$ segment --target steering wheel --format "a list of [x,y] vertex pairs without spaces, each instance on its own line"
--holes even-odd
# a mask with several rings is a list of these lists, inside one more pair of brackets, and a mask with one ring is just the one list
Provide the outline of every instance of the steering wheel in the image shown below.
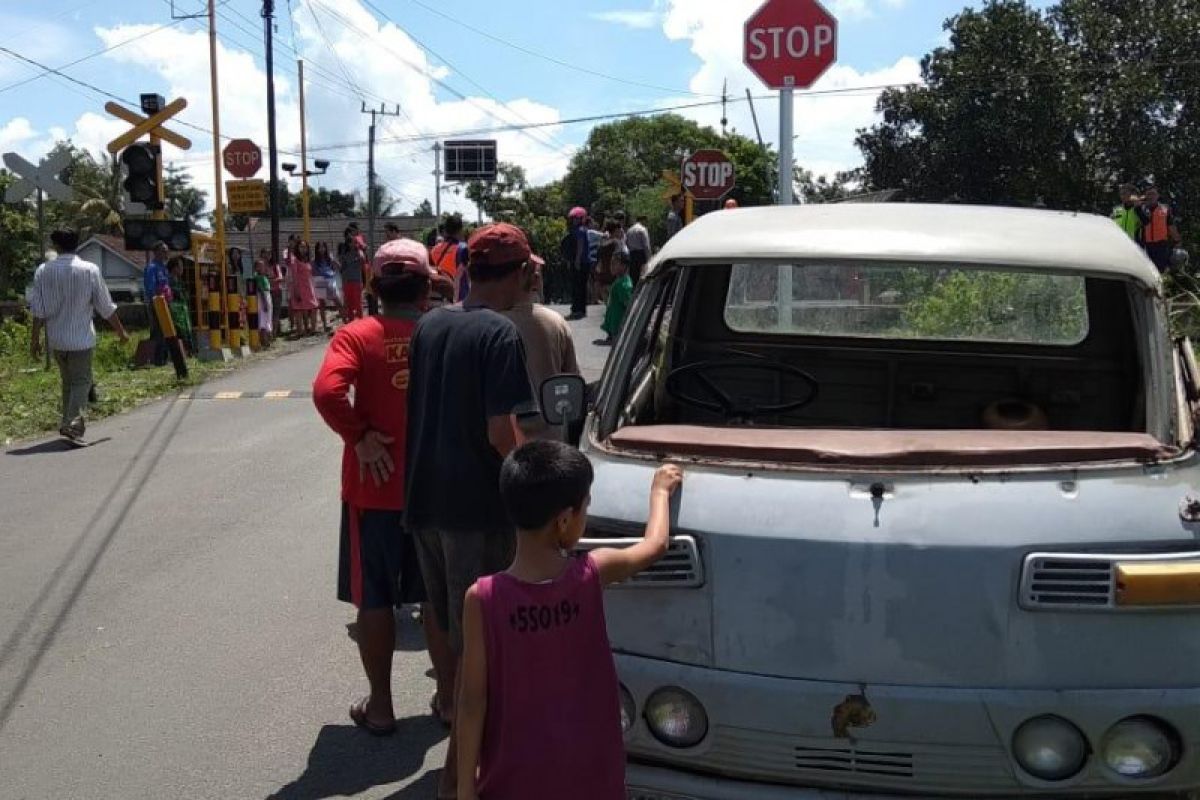
[[[759,417],[772,416],[800,409],[815,401],[819,392],[819,384],[810,374],[792,365],[777,360],[726,359],[713,359],[690,363],[672,370],[667,376],[665,386],[667,393],[683,404],[721,414],[727,419],[753,419]],[[747,398],[733,398],[709,376],[723,372],[758,371],[795,378],[806,385],[807,390],[800,398],[781,403],[763,405]],[[682,385],[688,377],[708,396],[702,397],[687,393]]]

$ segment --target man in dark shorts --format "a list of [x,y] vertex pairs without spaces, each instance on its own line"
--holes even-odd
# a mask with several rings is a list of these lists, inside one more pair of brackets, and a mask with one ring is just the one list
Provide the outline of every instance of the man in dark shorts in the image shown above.
[[[383,302],[383,314],[351,322],[336,332],[314,383],[314,404],[329,426],[343,439],[341,543],[338,578],[338,598],[357,606],[357,643],[370,686],[370,695],[356,702],[349,711],[353,722],[376,736],[395,732],[390,679],[395,639],[394,607],[427,601],[413,538],[405,530],[403,522],[410,342],[428,298],[433,277],[425,248],[418,242],[402,239],[386,243],[375,256],[373,287]],[[436,672],[446,673],[449,653],[442,630],[434,624],[432,612],[424,615],[426,638]],[[436,714],[444,705],[436,695],[432,704]]]
[[[470,292],[462,305],[433,309],[420,320],[412,341],[408,420],[406,525],[414,532],[423,575],[439,624],[448,632],[456,663],[462,652],[462,615],[465,592],[479,577],[507,569],[514,551],[514,533],[499,494],[499,472],[504,458],[522,442],[515,411],[532,400],[521,339],[513,323],[499,313],[511,309],[520,295],[522,272],[531,256],[528,240],[518,227],[498,223],[478,230],[469,241]],[[438,796],[455,797],[456,739],[452,731]]]

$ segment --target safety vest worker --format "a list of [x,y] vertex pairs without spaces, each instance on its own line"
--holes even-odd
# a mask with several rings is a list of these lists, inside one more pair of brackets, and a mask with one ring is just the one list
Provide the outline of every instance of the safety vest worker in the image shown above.
[[1160,203],[1157,189],[1152,186],[1147,188],[1144,194],[1145,203],[1138,209],[1139,218],[1142,224],[1141,243],[1151,261],[1163,272],[1169,269],[1172,250],[1181,240],[1175,216],[1170,207]]
[[1121,204],[1115,207],[1111,216],[1115,223],[1134,241],[1138,241],[1142,225],[1137,206],[1139,199],[1136,195],[1135,187],[1131,184],[1124,184],[1119,188]]

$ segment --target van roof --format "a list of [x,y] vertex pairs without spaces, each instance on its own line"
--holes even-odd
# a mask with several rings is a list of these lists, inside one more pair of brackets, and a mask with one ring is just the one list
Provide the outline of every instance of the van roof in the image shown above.
[[719,262],[762,259],[842,259],[959,264],[1000,265],[1057,272],[1080,272],[1135,280],[1156,290],[1161,284],[1159,273],[1143,252],[1112,220],[1098,215],[1030,209],[960,205],[848,203],[758,207],[718,211],[704,215],[673,237],[655,258],[654,266],[668,260],[713,260]]

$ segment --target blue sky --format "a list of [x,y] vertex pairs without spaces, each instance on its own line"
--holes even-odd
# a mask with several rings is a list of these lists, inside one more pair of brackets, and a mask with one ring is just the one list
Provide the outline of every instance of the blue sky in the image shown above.
[[[741,27],[759,0],[578,0],[568,5],[548,0],[277,0],[277,71],[281,148],[299,150],[296,52],[306,58],[309,155],[335,161],[323,185],[349,189],[365,183],[367,117],[360,113],[361,103],[401,105],[405,115],[382,122],[378,170],[405,209],[433,194],[431,146],[435,135],[527,122],[555,123],[569,118],[709,101],[727,79],[731,96],[742,99],[746,87],[766,93],[741,63]],[[171,23],[172,0],[134,0],[119,3],[76,0],[6,0],[0,8],[0,45],[56,68],[110,46],[114,49],[64,71],[117,96],[134,99],[145,90],[189,99],[183,120],[210,129],[206,38],[202,20]],[[958,0],[827,0],[826,7],[839,17],[839,62],[814,89],[849,89],[915,80],[920,57],[942,40],[942,20],[963,8]],[[0,51],[0,148],[38,157],[57,138],[68,137],[96,151],[123,128],[102,110],[107,98],[58,78],[43,77],[6,89],[41,72]],[[224,0],[219,9],[222,132],[266,143],[260,0]],[[796,159],[821,173],[857,165],[853,130],[873,121],[874,92],[867,90],[798,100]],[[555,124],[525,133],[499,132],[501,159],[519,162],[537,182],[560,176],[573,150],[584,140],[591,125]],[[195,142],[189,153],[168,152],[168,158],[191,169],[201,186],[212,187],[212,135],[181,127]],[[778,115],[774,103],[763,99],[758,108],[765,139],[777,140]],[[754,132],[745,102],[730,106],[730,125],[746,134]],[[719,105],[681,112],[706,124],[719,124]],[[202,0],[173,0],[176,13],[200,11]],[[462,208],[465,202],[448,191],[445,205]]]

